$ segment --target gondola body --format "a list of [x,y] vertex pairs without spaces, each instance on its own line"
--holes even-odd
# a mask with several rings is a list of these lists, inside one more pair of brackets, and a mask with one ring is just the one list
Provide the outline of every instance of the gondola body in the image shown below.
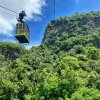
[[30,39],[30,33],[28,25],[24,23],[20,23],[20,22],[16,24],[16,32],[15,36],[16,38],[19,42],[20,43],[29,43]]

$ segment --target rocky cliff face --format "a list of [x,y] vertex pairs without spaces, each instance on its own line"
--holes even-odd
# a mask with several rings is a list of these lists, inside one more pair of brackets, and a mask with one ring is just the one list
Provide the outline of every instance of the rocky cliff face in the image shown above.
[[59,41],[63,41],[69,39],[70,37],[74,37],[78,36],[76,37],[88,35],[92,34],[91,35],[96,32],[98,31],[99,33],[100,27],[100,12],[88,12],[90,13],[76,14],[70,17],[62,17],[56,20],[51,21],[51,23],[49,23],[46,29],[42,43],[43,44],[48,45],[46,46],[54,45],[57,41],[61,40]]

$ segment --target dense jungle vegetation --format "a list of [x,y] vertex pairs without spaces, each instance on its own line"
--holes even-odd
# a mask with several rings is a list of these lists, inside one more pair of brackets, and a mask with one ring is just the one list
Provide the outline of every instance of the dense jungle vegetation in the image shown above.
[[35,46],[28,50],[27,51],[24,47],[17,44],[10,43],[4,42],[0,42],[0,100],[100,100],[100,12],[90,12],[88,13],[76,14],[69,17],[62,17],[56,20],[51,21],[47,26],[46,30],[45,31],[44,37],[40,46]]

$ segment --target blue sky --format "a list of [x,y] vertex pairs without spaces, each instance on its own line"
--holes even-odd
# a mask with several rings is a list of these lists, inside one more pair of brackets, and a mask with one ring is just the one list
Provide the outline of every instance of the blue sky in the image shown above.
[[[30,37],[30,44],[25,46],[28,48],[32,47],[30,46],[40,45],[43,37],[44,35],[45,30],[47,25],[50,21],[58,18],[62,16],[70,16],[75,13],[77,12],[81,13],[82,12],[97,11],[100,11],[100,0],[55,0],[55,17],[54,14],[54,0],[46,0],[46,7],[45,5],[42,9],[42,13],[41,20],[37,21],[33,21],[35,20],[33,19],[30,21],[26,21],[26,22],[28,25],[30,29],[30,33],[31,31],[30,35],[31,39]],[[10,37],[0,34],[0,41],[7,41],[11,42],[15,41],[15,40],[14,36]]]

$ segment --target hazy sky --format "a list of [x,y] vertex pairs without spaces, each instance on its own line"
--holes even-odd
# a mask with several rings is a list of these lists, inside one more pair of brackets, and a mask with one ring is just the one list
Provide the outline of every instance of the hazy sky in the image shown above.
[[[47,25],[51,20],[56,19],[62,16],[69,16],[77,12],[82,13],[80,12],[96,11],[100,11],[100,0],[55,0],[55,8],[54,5],[54,0],[0,0],[0,6],[3,6],[12,10],[19,13],[20,12],[23,10],[25,10],[27,14],[28,18],[25,22],[27,23],[30,29],[31,35],[30,44],[28,45],[24,45],[28,48],[35,45],[40,45],[41,42],[44,35],[44,32]],[[16,40],[14,36],[15,34],[15,28],[16,22],[17,24],[16,18],[18,15],[7,11],[1,8],[0,9],[0,41],[5,41],[12,42],[16,43]],[[55,18],[54,15],[54,7],[55,9]],[[2,13],[5,12],[9,14]]]

